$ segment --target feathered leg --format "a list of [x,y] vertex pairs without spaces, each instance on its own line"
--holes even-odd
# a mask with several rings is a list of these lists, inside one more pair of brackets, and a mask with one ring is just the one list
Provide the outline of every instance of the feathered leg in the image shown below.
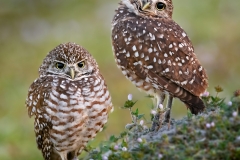
[[173,96],[169,95],[168,97],[167,106],[167,110],[165,114],[165,118],[164,122],[168,122],[166,123],[170,122],[171,114],[171,109],[173,101]]
[[157,112],[154,116],[152,124],[151,131],[155,131],[158,127],[159,129],[159,122],[160,114],[159,110],[160,112],[159,107],[162,103],[163,105],[163,103],[165,99],[165,94],[166,93],[162,92],[156,95],[157,102],[156,109]]

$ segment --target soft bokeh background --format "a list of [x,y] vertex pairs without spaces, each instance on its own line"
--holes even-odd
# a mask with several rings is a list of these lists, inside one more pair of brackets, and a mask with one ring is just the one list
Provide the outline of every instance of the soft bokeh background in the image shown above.
[[[113,103],[115,107],[115,111],[111,114],[106,130],[100,133],[97,137],[91,144],[95,147],[101,141],[106,139],[112,134],[117,134],[124,130],[125,124],[131,121],[129,111],[120,109],[130,92],[134,95],[134,100],[138,100],[136,107],[148,116],[150,112],[152,103],[150,99],[146,98],[144,93],[139,92],[122,74],[117,68],[115,64],[111,48],[110,33],[111,35],[111,20],[114,14],[114,10],[118,5],[119,0],[90,0],[86,1],[80,0],[50,0],[52,1],[42,0],[37,1],[29,0],[0,0],[0,64],[1,68],[0,75],[0,159],[4,160],[19,159],[17,160],[34,159],[42,159],[41,154],[36,147],[35,138],[33,128],[33,118],[29,119],[24,103],[29,86],[38,75],[38,69],[43,59],[49,51],[59,44],[71,41],[83,45],[96,58],[102,73],[105,78],[112,96]],[[228,95],[236,89],[240,88],[240,18],[240,0],[233,0],[229,1],[223,0],[202,1],[198,0],[174,0],[175,8],[173,18],[177,22],[185,29],[194,44],[197,55],[203,65],[207,70],[209,77],[209,90],[212,94],[214,86],[221,85],[224,89],[223,97]],[[178,118],[186,115],[186,107],[176,99],[173,109],[173,117]]]

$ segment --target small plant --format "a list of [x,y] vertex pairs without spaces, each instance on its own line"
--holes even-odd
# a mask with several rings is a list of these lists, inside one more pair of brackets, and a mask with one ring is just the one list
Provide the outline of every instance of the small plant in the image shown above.
[[[101,143],[98,149],[90,151],[88,156],[85,159],[123,160],[128,159],[134,160],[143,159],[178,159],[182,160],[187,159],[231,159],[235,160],[240,159],[240,118],[239,114],[240,106],[240,90],[235,91],[229,102],[225,102],[224,98],[219,97],[219,95],[223,90],[220,86],[215,87],[216,93],[214,96],[206,92],[201,96],[206,106],[206,110],[202,113],[196,116],[191,114],[188,112],[186,117],[182,118],[181,120],[175,121],[170,129],[166,126],[168,124],[163,124],[158,132],[149,132],[148,127],[144,126],[144,115],[139,113],[138,109],[133,110],[134,104],[137,102],[132,101],[132,96],[126,101],[123,108],[125,109],[129,109],[132,119],[132,123],[126,125],[126,129],[118,136],[111,136],[108,141]],[[156,113],[156,111],[152,110],[152,114]]]
[[[129,130],[133,129],[134,127],[136,131],[137,130],[140,131],[144,128],[143,127],[140,123],[139,121],[143,118],[144,118],[144,114],[139,114],[139,112],[138,108],[134,111],[132,110],[134,109],[132,109],[134,105],[135,105],[137,101],[134,102],[132,99],[132,94],[129,94],[128,96],[128,100],[125,102],[124,107],[121,108],[125,109],[129,109],[132,120],[132,123],[128,124],[127,124],[125,128]],[[143,123],[143,121],[140,122]]]

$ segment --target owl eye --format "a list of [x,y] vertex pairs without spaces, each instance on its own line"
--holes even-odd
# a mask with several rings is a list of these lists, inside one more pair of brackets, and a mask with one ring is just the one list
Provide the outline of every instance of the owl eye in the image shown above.
[[55,67],[58,69],[63,69],[65,66],[65,64],[60,62],[56,62]]
[[167,6],[163,3],[161,2],[157,2],[159,3],[156,3],[156,8],[160,11],[164,10],[166,7]]
[[78,65],[79,68],[83,68],[85,66],[85,62],[83,61],[81,62],[79,62]]

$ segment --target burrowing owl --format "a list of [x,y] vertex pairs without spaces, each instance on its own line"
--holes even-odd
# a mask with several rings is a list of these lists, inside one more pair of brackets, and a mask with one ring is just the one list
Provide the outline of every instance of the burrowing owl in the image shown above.
[[[172,20],[172,15],[173,9],[172,0],[122,0],[119,7],[116,11],[112,24],[112,41],[113,49],[118,67],[122,70],[123,74],[134,84],[139,88],[156,97],[158,106],[164,102],[165,94],[169,94],[168,107],[171,108],[173,97],[179,98],[190,110],[194,114],[201,112],[205,106],[200,96],[206,89],[208,85],[207,76],[205,71],[196,57],[192,44],[186,33],[177,23]],[[170,109],[166,116],[168,120],[170,116]]]
[[95,137],[98,132],[101,131],[107,120],[109,112],[113,109],[109,92],[105,83],[104,79],[100,73],[97,63],[90,53],[80,46],[74,43],[67,43],[65,44],[61,44],[51,51],[47,55],[39,69],[39,77],[32,84],[29,89],[26,104],[29,116],[34,116],[35,118],[34,126],[38,148],[42,151],[43,157],[47,160],[76,160],[78,155],[82,152],[88,141]]

